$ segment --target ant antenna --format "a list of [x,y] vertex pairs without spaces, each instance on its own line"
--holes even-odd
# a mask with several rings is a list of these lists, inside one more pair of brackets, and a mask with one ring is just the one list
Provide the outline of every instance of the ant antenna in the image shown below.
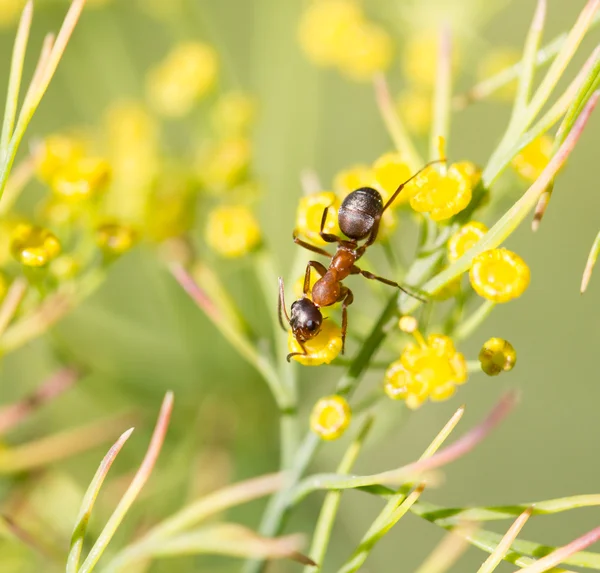
[[283,315],[285,312],[285,317],[288,324],[290,324],[290,320],[285,303],[284,290],[284,283],[282,277],[278,277],[279,285],[278,310],[278,314],[279,322],[283,330],[287,332],[287,330],[283,322]]

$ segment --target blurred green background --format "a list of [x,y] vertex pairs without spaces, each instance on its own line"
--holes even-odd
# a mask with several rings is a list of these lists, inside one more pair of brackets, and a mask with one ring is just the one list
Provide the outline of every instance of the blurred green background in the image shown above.
[[[356,473],[374,473],[414,460],[461,402],[468,406],[461,430],[474,425],[508,388],[517,388],[522,396],[517,410],[482,446],[447,469],[444,487],[426,492],[425,499],[448,506],[467,504],[509,504],[598,491],[600,472],[598,451],[600,387],[597,364],[600,335],[600,277],[594,277],[587,295],[579,296],[579,284],[588,251],[600,224],[600,197],[597,177],[600,118],[594,117],[559,180],[546,219],[535,235],[525,223],[507,244],[531,266],[532,283],[524,297],[500,307],[460,350],[473,360],[482,342],[492,335],[508,338],[519,352],[516,370],[499,378],[474,377],[448,402],[423,407],[408,418],[399,404],[383,404],[375,432],[356,465]],[[53,329],[69,353],[91,369],[89,376],[5,439],[9,445],[119,412],[134,412],[137,430],[116,463],[112,483],[127,475],[141,461],[164,391],[175,390],[175,413],[155,474],[113,543],[116,548],[139,526],[172,512],[193,495],[221,484],[275,470],[279,466],[276,410],[264,384],[216,331],[167,273],[153,250],[142,245],[116,264],[101,289]],[[290,239],[303,169],[313,167],[325,183],[347,165],[371,161],[392,147],[378,115],[370,85],[348,81],[334,71],[318,69],[305,59],[296,41],[296,26],[304,4],[296,0],[188,0],[174,17],[150,15],[150,1],[114,0],[101,7],[87,8],[28,135],[32,136],[99,122],[108,105],[118,99],[143,98],[145,72],[179,41],[192,38],[212,43],[220,53],[222,86],[249,90],[261,106],[255,136],[256,170],[265,190],[259,211],[266,241],[274,248],[281,273],[289,273],[288,261],[296,248]],[[393,35],[398,55],[408,34],[432,24],[442,10],[460,24],[460,40],[464,49],[457,91],[472,85],[479,56],[499,45],[521,48],[535,5],[534,0],[425,2],[414,2],[371,0],[365,9]],[[7,494],[40,489],[29,503],[37,521],[55,529],[58,540],[74,521],[78,500],[106,449],[98,448],[32,476],[0,477],[0,504],[13,503]],[[484,164],[506,123],[510,107],[501,103],[479,103],[454,117],[448,155]],[[364,571],[414,570],[443,534],[436,527],[409,515],[374,549]],[[59,366],[44,337],[2,360],[0,375],[0,400],[6,404],[25,394]],[[332,565],[347,557],[381,506],[379,500],[353,492],[344,495],[330,556]],[[600,508],[531,520],[522,536],[549,544],[561,544],[600,523]],[[224,262],[217,269],[254,322],[265,316],[249,265]],[[308,409],[316,397],[332,392],[340,370],[324,367],[300,371],[303,403]],[[58,28],[68,3],[38,1],[28,67],[46,31]],[[151,571],[236,571],[240,563],[222,559],[187,559],[157,562]],[[547,40],[570,27],[584,2],[548,1]],[[0,543],[0,571],[46,571],[22,546]],[[287,530],[311,531],[323,497],[313,494],[297,511]],[[313,470],[333,470],[344,447],[345,440],[322,448]],[[96,534],[117,499],[109,486],[101,496],[92,526]],[[7,78],[14,26],[0,34],[1,77]],[[256,528],[263,504],[255,503],[232,511],[232,517]],[[475,570],[485,555],[472,548],[454,570]],[[396,91],[404,82],[396,56],[389,75]],[[168,128],[175,147],[186,122],[176,122]],[[513,199],[524,186],[507,177]],[[272,570],[297,570],[299,566],[279,563]],[[580,53],[587,56],[594,42],[587,39]],[[363,289],[359,288],[354,307],[360,307]],[[378,372],[368,382],[379,383]],[[505,523],[491,526],[501,532]]]

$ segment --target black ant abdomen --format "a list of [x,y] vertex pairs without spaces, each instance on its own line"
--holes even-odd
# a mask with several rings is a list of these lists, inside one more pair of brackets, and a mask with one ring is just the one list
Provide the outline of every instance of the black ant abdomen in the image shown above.
[[344,200],[339,210],[338,217],[339,226],[342,232],[349,238],[355,240],[360,240],[366,238],[371,232],[374,226],[382,214],[384,206],[382,198],[378,191],[369,187],[364,187],[350,193]]

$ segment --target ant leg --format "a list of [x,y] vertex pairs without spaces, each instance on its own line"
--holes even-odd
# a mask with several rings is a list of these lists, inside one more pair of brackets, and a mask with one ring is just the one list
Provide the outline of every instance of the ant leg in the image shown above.
[[287,330],[283,323],[282,312],[285,313],[285,318],[289,325],[290,321],[289,316],[286,308],[284,294],[284,285],[283,278],[279,277],[279,286],[278,309],[278,314],[279,322],[283,330],[287,332]]
[[304,282],[303,291],[304,295],[308,294],[310,290],[310,282],[311,268],[314,268],[321,277],[327,272],[327,268],[319,262],[315,261],[309,261],[306,268]]
[[293,238],[294,242],[298,245],[308,250],[321,255],[331,258],[333,256],[323,249],[311,244],[306,242],[299,238],[294,233]]
[[325,241],[329,243],[339,243],[343,241],[343,239],[333,234],[325,233],[324,230],[328,214],[329,207],[325,207],[323,213],[321,221],[320,230],[320,237]]
[[286,359],[288,363],[290,362],[292,357],[297,356],[305,356],[309,355],[303,343],[297,340],[298,344],[302,348],[303,352],[294,352],[287,355]]
[[423,302],[427,302],[427,300],[424,296],[413,291],[411,289],[401,285],[398,283],[382,277],[376,275],[370,272],[361,269],[355,266],[352,267],[351,274],[360,274],[366,278],[371,280],[375,280],[383,283],[387,285],[397,287],[403,292],[412,297]]
[[351,305],[353,301],[353,294],[351,290],[346,287],[344,287],[342,291],[338,300],[342,300],[342,334],[341,332],[342,340],[342,347],[341,354],[344,354],[345,346],[345,341],[347,329],[347,307]]

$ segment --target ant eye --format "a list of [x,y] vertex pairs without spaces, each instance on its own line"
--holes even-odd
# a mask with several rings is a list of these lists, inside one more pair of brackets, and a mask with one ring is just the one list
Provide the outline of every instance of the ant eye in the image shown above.
[[318,326],[317,322],[313,320],[309,320],[308,322],[307,320],[306,326],[309,331],[315,331]]

